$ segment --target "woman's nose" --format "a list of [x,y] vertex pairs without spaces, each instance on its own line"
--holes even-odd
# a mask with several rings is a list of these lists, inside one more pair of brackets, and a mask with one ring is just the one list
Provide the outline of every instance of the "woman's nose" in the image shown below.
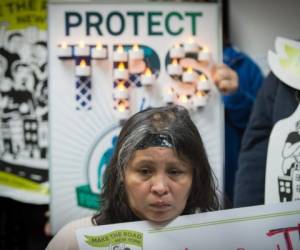
[[169,193],[169,187],[167,177],[162,175],[160,175],[153,177],[153,178],[151,186],[151,192],[157,195],[161,196]]

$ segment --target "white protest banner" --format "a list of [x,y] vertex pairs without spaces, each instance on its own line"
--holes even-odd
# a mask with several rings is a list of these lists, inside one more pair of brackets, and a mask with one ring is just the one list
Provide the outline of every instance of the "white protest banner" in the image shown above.
[[145,221],[91,227],[79,229],[76,231],[78,243],[82,250],[102,249],[111,250],[154,250],[189,250],[214,249],[233,250],[289,249],[300,249],[300,201],[296,202],[280,203],[276,204],[235,209],[183,216],[178,217],[170,223],[162,227],[158,227]]
[[210,69],[213,63],[220,61],[221,44],[219,12],[219,4],[179,3],[134,3],[125,3],[121,2],[117,4],[85,3],[50,3],[48,8],[49,32],[49,64],[50,104],[51,220],[53,233],[69,221],[93,213],[100,205],[99,195],[102,184],[102,175],[111,158],[122,122],[136,112],[152,106],[160,106],[172,103],[184,105],[189,111],[202,136],[210,162],[218,179],[219,186],[222,190],[223,162],[223,107],[219,92],[211,80]]

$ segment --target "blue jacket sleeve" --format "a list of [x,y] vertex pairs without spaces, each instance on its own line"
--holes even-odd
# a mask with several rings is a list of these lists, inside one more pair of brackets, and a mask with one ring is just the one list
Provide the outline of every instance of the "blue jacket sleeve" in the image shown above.
[[242,146],[239,158],[239,167],[236,174],[234,197],[234,207],[239,207],[257,205],[264,203],[265,168],[268,143],[269,136],[273,126],[273,121],[272,117],[273,111],[273,106],[278,86],[278,82],[273,74],[270,74],[266,79],[259,92],[253,108],[253,110],[242,141]]
[[227,114],[226,120],[230,122],[234,127],[244,129],[247,125],[254,101],[256,97],[258,91],[261,86],[263,81],[263,77],[262,73],[260,69],[253,60],[243,53],[239,52],[236,57],[236,59],[232,59],[227,65],[237,72],[239,80],[239,86],[236,92],[230,95],[223,96],[224,106],[227,111],[226,116]]

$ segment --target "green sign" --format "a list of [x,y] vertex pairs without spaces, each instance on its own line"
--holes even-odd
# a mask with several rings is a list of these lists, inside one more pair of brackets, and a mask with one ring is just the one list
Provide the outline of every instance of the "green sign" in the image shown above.
[[128,245],[133,245],[139,247],[143,247],[143,234],[137,231],[129,230],[117,230],[106,234],[98,236],[85,235],[86,240],[85,241],[87,244],[93,247],[107,247],[113,245],[121,244],[122,243]]

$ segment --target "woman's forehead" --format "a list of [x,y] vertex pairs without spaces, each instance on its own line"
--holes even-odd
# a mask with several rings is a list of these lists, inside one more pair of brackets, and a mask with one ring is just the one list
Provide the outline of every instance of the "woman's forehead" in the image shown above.
[[148,148],[136,150],[133,154],[131,158],[130,163],[133,164],[138,163],[144,161],[162,163],[160,162],[180,163],[184,163],[184,165],[189,165],[187,161],[184,161],[181,156],[180,158],[175,149],[176,148],[160,147],[148,147]]

